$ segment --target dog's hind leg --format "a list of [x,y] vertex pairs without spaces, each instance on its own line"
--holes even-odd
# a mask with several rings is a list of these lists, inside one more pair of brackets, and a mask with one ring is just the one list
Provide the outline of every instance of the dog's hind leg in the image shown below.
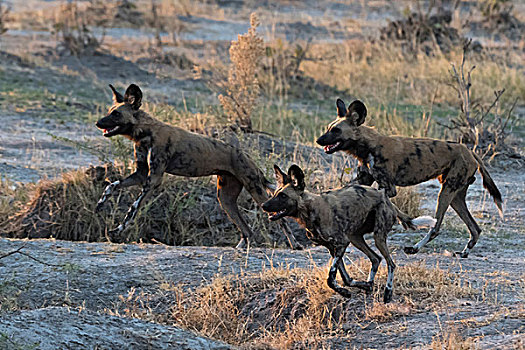
[[452,188],[448,179],[443,183],[442,188],[438,197],[438,202],[435,216],[436,220],[436,223],[433,228],[431,228],[424,238],[419,241],[415,246],[411,247],[404,247],[404,252],[407,254],[416,254],[424,246],[429,242],[439,235],[439,230],[444,218],[447,209],[451,203],[457,192],[457,189]]
[[452,201],[451,205],[458,215],[467,226],[469,230],[470,234],[470,239],[465,247],[462,252],[456,252],[456,254],[462,258],[467,258],[470,251],[475,245],[479,238],[481,232],[481,228],[479,227],[470,213],[465,202],[466,194],[469,185],[468,185],[458,192]]
[[350,236],[351,243],[358,249],[367,255],[371,262],[371,267],[368,278],[366,282],[360,281],[352,281],[350,286],[359,288],[368,291],[372,291],[374,282],[375,276],[377,272],[381,261],[381,257],[370,248],[364,239],[363,234],[355,234]]
[[237,199],[243,187],[242,183],[229,173],[223,173],[217,176],[217,196],[221,206],[231,220],[241,232],[241,239],[235,248],[243,248],[249,245],[249,240],[252,236],[252,231],[240,214],[237,203]]
[[393,289],[394,271],[396,267],[395,263],[391,257],[386,241],[386,236],[387,238],[388,231],[383,231],[381,232],[375,232],[374,235],[375,244],[377,248],[386,260],[388,268],[388,272],[387,281],[384,292],[384,303],[387,303],[391,301],[393,293]]

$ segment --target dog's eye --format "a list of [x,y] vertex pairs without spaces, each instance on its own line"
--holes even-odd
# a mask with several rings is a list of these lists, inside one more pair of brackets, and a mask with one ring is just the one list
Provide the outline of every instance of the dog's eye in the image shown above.
[[286,199],[288,196],[282,192],[280,192],[277,197],[281,199]]
[[337,134],[340,133],[341,133],[341,129],[337,127],[335,127],[330,130],[330,131]]

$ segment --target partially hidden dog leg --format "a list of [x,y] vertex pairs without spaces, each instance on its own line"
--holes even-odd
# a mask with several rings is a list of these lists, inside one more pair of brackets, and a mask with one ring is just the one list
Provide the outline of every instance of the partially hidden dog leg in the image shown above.
[[296,240],[294,235],[288,224],[285,220],[283,220],[279,222],[279,224],[286,238],[291,249],[298,250],[302,250],[305,248]]

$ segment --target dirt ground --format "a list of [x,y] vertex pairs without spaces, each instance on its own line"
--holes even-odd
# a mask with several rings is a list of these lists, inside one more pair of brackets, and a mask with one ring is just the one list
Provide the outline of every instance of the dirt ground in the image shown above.
[[[156,312],[162,312],[169,294],[165,293],[165,284],[181,285],[185,291],[210,283],[214,277],[241,273],[256,274],[274,267],[288,268],[326,266],[330,257],[322,246],[299,251],[255,248],[248,251],[214,247],[176,247],[146,244],[87,243],[52,240],[21,240],[0,238],[0,349],[110,349],[119,348],[222,349],[235,347],[172,326],[123,316],[122,300],[131,293],[155,296],[151,304]],[[0,38],[0,175],[11,180],[13,184],[34,182],[47,177],[53,178],[66,171],[102,164],[96,153],[57,139],[79,140],[96,148],[112,147],[94,126],[96,119],[104,113],[111,99],[107,84],[138,82],[152,103],[165,103],[193,112],[198,106],[216,104],[216,97],[198,80],[192,78],[191,70],[156,64],[148,57],[146,48],[155,34],[148,28],[107,28],[104,52],[89,58],[56,54],[56,36],[47,29],[25,24],[15,25]],[[405,232],[397,226],[388,239],[398,267],[417,261],[430,268],[438,267],[455,275],[474,290],[473,295],[449,303],[415,311],[383,322],[365,320],[345,325],[345,335],[323,337],[324,348],[335,349],[429,348],[435,338],[452,328],[479,349],[523,349],[525,344],[525,174],[522,161],[493,161],[490,171],[505,200],[505,220],[500,220],[492,200],[482,186],[479,174],[468,192],[467,204],[483,230],[480,240],[468,259],[458,259],[452,252],[462,249],[468,239],[466,227],[451,209],[447,214],[441,235],[416,256],[406,256],[401,247],[419,240],[425,232]],[[405,8],[388,1],[328,1],[251,2],[264,23],[260,29],[266,39],[307,40],[317,43],[367,38],[390,20],[400,16]],[[220,1],[214,16],[182,16],[185,29],[180,36],[189,45],[169,48],[172,53],[205,60],[209,50],[226,54],[229,42],[247,29],[247,10],[234,1]],[[440,186],[436,180],[416,186],[421,195],[423,214],[432,214]],[[58,1],[11,1],[14,14],[57,6]],[[475,35],[482,44],[503,48],[506,40],[482,32]],[[348,265],[362,257],[361,253],[350,247],[346,256]],[[355,303],[372,304],[371,297],[355,291]],[[514,7],[519,14],[525,13],[525,5],[518,1]],[[525,110],[521,99],[516,112],[523,119]],[[310,107],[295,100],[292,107],[301,110]],[[282,157],[288,159],[293,152],[285,148]],[[20,253],[2,256],[21,248]],[[509,44],[519,48],[523,41]],[[473,4],[466,2],[463,13]],[[323,155],[328,163],[332,158]]]

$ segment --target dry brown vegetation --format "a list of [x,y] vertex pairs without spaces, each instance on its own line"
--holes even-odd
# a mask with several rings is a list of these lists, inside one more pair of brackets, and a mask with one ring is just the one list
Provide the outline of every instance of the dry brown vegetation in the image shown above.
[[[365,324],[371,322],[383,323],[430,309],[454,299],[471,297],[476,291],[460,276],[437,268],[428,268],[419,262],[398,267],[396,274],[396,302],[386,305],[381,302],[381,291],[386,281],[386,272],[380,268],[379,278],[371,300],[356,290],[356,295],[351,299],[345,299],[333,292],[325,283],[329,267],[319,267],[307,269],[271,268],[256,274],[221,275],[193,291],[166,283],[163,288],[170,301],[165,313],[155,313],[152,307],[158,296],[137,293],[133,290],[127,295],[121,296],[117,309],[109,312],[126,316],[142,318],[146,320],[179,325],[210,337],[247,348],[267,348],[292,349],[321,348],[326,337],[353,337],[353,324]],[[362,259],[350,264],[349,274],[357,279],[365,279],[369,262]]]
[[[258,18],[252,17],[249,30],[232,42],[213,30],[247,22],[255,6],[254,2],[166,0],[108,1],[92,0],[54,4],[42,9],[9,12],[9,29],[53,32],[48,42],[33,44],[22,52],[12,43],[30,38],[15,36],[6,47],[25,64],[12,67],[0,51],[0,112],[25,118],[37,116],[43,130],[68,131],[87,121],[91,127],[110,100],[104,89],[108,83],[126,85],[133,81],[145,87],[144,109],[165,122],[239,145],[271,179],[273,163],[285,168],[295,162],[305,168],[309,189],[316,192],[348,184],[355,172],[355,161],[343,155],[323,156],[314,141],[335,116],[335,98],[363,100],[370,111],[366,123],[386,134],[461,140],[476,148],[491,164],[502,167],[495,177],[498,186],[522,177],[500,171],[523,165],[523,101],[525,94],[523,55],[523,15],[512,8],[516,1],[492,0],[464,2],[447,14],[424,6],[447,2],[410,2],[400,10],[396,2],[336,1],[338,8],[349,6],[341,17],[332,7],[320,17],[304,3],[284,1],[257,4]],[[245,348],[340,349],[358,344],[371,333],[370,325],[379,325],[376,339],[393,332],[401,339],[408,339],[418,315],[439,325],[421,345],[435,349],[474,349],[481,338],[470,338],[468,318],[479,317],[478,309],[506,308],[524,298],[522,281],[512,299],[497,288],[515,291],[516,280],[523,280],[521,267],[512,265],[508,271],[506,263],[522,258],[521,196],[506,187],[504,193],[511,217],[502,223],[495,219],[481,186],[469,194],[469,204],[484,233],[471,258],[465,265],[476,271],[463,273],[440,268],[436,261],[452,260],[447,254],[469,235],[455,214],[447,215],[444,233],[410,263],[398,251],[394,303],[385,305],[380,300],[386,272],[381,268],[374,294],[366,296],[357,290],[350,300],[336,295],[326,285],[327,267],[311,262],[311,268],[269,267],[258,273],[222,273],[197,288],[166,281],[155,291],[133,286],[108,313],[170,325],[174,324]],[[113,198],[101,215],[93,212],[106,180],[121,179],[133,170],[131,144],[122,138],[105,142],[99,135],[78,133],[71,137],[54,138],[93,156],[106,166],[74,171],[30,185],[2,179],[0,186],[0,232],[11,237],[51,237],[70,240],[107,241],[106,231],[117,226],[140,189],[123,190]],[[214,178],[188,179],[166,176],[162,188],[140,212],[127,234],[126,242],[158,242],[176,245],[232,246],[240,235],[221,210],[216,198]],[[248,197],[243,195],[239,201],[243,212],[258,235],[255,247],[286,247],[282,233]],[[394,203],[411,216],[428,214],[429,202],[435,203],[436,189],[431,187],[399,188]],[[8,277],[0,281],[0,311],[17,311],[20,289],[13,289]],[[359,259],[348,264],[353,278],[365,279],[369,262]],[[417,237],[418,233],[400,234],[396,228],[389,241],[393,249]],[[7,11],[0,0],[0,32],[3,46],[12,31],[5,32]],[[494,267],[504,281],[478,280],[480,270]],[[436,318],[438,313],[450,312],[460,320],[454,328]],[[468,34],[482,40],[466,53],[461,40]],[[7,163],[17,156],[2,138],[1,153]],[[123,30],[125,39],[101,35],[106,28]],[[36,172],[42,166],[37,157],[22,165]],[[74,58],[52,50],[57,43]],[[191,67],[200,66],[200,75],[193,81]],[[84,158],[70,160],[84,167],[90,162]],[[507,317],[524,320],[522,310]],[[388,19],[377,24],[373,17],[386,15]],[[206,31],[207,39],[189,39]],[[423,255],[433,263],[416,263]],[[122,251],[126,246],[112,246],[108,250]],[[236,258],[248,262],[249,252]],[[272,5],[286,8],[278,14]],[[286,13],[290,7],[301,16]],[[305,233],[294,226],[296,235]]]

